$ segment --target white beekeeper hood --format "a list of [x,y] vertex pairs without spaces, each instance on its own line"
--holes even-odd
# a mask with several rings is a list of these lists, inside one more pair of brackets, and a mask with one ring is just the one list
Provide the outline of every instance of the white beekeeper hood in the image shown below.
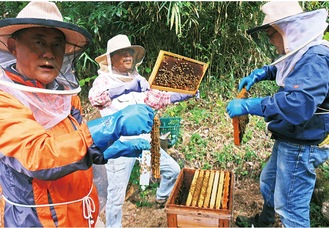
[[[265,4],[261,8],[265,15],[265,17],[262,25],[248,30],[247,33],[251,35],[256,42],[264,42],[270,40],[267,38],[260,38],[261,32],[264,36],[268,36],[265,31],[268,27],[273,27],[276,31],[280,33],[283,39],[285,54],[276,59],[272,59],[272,65],[274,65],[278,68],[278,72],[276,80],[279,86],[284,86],[284,81],[286,77],[291,71],[296,63],[300,60],[302,56],[310,47],[321,44],[329,46],[327,41],[323,40],[324,33],[328,26],[327,20],[328,14],[327,9],[321,9],[307,12],[303,12],[302,9],[297,1],[281,2],[283,1],[272,1]],[[270,45],[269,43],[264,45]]]
[[304,12],[297,1],[290,1],[286,2],[280,1],[272,1],[262,5],[261,10],[265,13],[265,17],[262,25],[248,30],[247,33],[255,38],[257,33],[264,32],[266,28],[272,27],[278,31],[282,35],[284,43],[285,55],[280,58],[280,60],[298,51],[310,43],[317,40],[322,40],[323,35],[328,25],[326,21],[328,14],[326,10],[322,9],[306,12]]

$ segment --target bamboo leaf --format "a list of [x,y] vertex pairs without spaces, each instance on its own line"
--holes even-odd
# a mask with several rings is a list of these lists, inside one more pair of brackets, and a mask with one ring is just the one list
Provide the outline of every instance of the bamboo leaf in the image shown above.
[[170,28],[170,30],[171,30],[174,24],[176,10],[175,7],[175,5],[173,5],[171,12]]
[[171,5],[171,1],[169,4],[167,15],[167,25],[169,25],[171,16],[171,10],[172,6]]

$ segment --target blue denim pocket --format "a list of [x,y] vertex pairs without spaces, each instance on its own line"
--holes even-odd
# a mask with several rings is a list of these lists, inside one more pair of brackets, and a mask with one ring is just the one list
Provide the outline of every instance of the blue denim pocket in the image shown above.
[[329,157],[329,149],[327,148],[320,148],[317,146],[311,146],[310,158],[309,161],[310,165],[310,169],[316,170],[315,169],[317,168],[326,161]]

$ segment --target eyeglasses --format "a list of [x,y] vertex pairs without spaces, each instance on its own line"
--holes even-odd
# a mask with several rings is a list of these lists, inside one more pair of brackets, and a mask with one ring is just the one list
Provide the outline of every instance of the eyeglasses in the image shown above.
[[126,56],[124,55],[128,54],[132,56],[134,55],[134,50],[132,49],[122,49],[124,50],[119,50],[112,53],[111,52],[111,56],[115,55],[119,55]]
[[270,31],[267,32],[267,35],[270,40],[274,35],[275,34],[279,31],[275,30],[273,32],[269,33]]

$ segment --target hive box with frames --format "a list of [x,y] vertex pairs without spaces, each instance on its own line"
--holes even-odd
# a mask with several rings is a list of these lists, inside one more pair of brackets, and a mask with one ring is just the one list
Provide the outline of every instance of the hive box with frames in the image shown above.
[[204,170],[183,168],[181,171],[176,182],[173,190],[166,204],[165,211],[166,209],[168,227],[230,227],[233,216],[233,200],[234,178],[233,172],[221,170]]
[[189,58],[169,52],[161,50],[159,53],[158,57],[150,77],[149,79],[149,83],[152,89],[156,89],[161,90],[181,93],[190,94],[195,94],[197,91],[208,67],[207,63],[202,62]]

